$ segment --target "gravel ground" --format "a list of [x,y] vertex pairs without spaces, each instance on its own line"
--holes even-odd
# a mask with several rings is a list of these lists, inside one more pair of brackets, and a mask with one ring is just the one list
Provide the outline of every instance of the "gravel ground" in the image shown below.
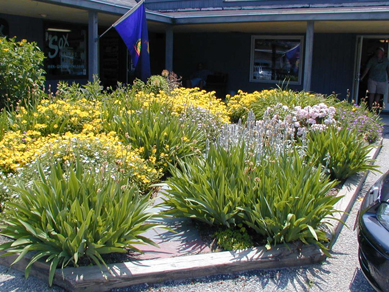
[[[224,291],[332,291],[375,292],[363,275],[358,262],[358,246],[356,233],[353,229],[356,218],[363,196],[371,185],[377,180],[380,174],[374,173],[369,173],[362,189],[346,221],[348,227],[343,227],[341,232],[332,249],[332,257],[321,264],[312,265],[303,267],[268,270],[257,270],[248,272],[207,277],[182,281],[173,281],[155,285],[139,285],[128,288],[116,289],[111,292],[138,291],[168,291],[187,292]],[[0,291],[27,291],[32,292],[65,291],[57,287],[49,288],[46,282],[33,277],[24,278],[24,274],[0,265]],[[389,126],[384,129],[384,146],[376,160],[382,172],[386,172],[389,168]]]

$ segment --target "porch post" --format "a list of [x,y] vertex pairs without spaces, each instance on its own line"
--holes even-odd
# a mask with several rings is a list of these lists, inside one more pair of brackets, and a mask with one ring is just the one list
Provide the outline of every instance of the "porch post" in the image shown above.
[[173,69],[173,28],[170,26],[168,26],[166,30],[166,35],[165,39],[166,43],[165,52],[165,69],[169,70],[167,71],[172,71]]
[[313,50],[314,28],[314,22],[312,21],[308,21],[307,24],[306,36],[305,47],[304,69],[303,88],[303,90],[307,92],[311,90],[311,84],[312,66]]
[[97,12],[91,11],[89,11],[88,28],[88,79],[89,81],[93,81],[93,77],[94,75],[98,75],[98,65],[99,61],[98,56],[98,19]]

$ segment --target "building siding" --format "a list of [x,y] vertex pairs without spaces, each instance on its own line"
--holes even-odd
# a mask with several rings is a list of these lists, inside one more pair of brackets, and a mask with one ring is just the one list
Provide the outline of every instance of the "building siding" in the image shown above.
[[[189,76],[195,69],[198,62],[203,62],[208,69],[213,71],[227,73],[229,77],[227,88],[227,92],[233,93],[240,89],[249,92],[277,87],[283,84],[249,82],[251,34],[235,33],[193,33],[191,34],[176,34],[174,46],[174,71],[185,78]],[[347,91],[352,89],[356,35],[350,34],[315,34],[314,39],[314,47],[311,91],[317,93],[330,94],[334,92],[338,94],[341,99],[346,98]],[[302,85],[290,85],[289,88],[296,90],[302,90],[303,86]]]
[[320,93],[330,94],[333,92],[337,93],[341,99],[345,99],[347,95],[347,90],[352,90],[356,41],[356,35],[352,34],[315,34],[314,39],[312,77],[312,91]]

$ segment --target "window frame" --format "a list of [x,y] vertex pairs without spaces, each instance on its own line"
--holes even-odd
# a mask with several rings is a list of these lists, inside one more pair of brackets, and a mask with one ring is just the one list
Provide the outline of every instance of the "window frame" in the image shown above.
[[270,83],[274,84],[279,83],[285,80],[271,79],[254,79],[254,68],[255,50],[255,46],[256,40],[260,39],[267,40],[296,40],[300,41],[300,51],[298,73],[298,81],[286,81],[291,85],[301,85],[302,83],[303,70],[304,52],[304,36],[300,35],[276,35],[278,36],[270,35],[252,35],[251,38],[250,61],[249,82],[258,83]]

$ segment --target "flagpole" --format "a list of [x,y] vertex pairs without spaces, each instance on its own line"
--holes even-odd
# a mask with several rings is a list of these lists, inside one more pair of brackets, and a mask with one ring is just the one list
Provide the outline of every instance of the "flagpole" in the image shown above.
[[109,30],[113,28],[113,25],[111,25],[108,29],[101,34],[98,38],[99,39],[105,35]]
[[137,3],[137,4],[121,17],[114,23],[105,31],[97,38],[99,39],[103,36],[111,29],[117,25],[134,12],[140,5],[144,3],[145,0],[141,0],[141,1]]

